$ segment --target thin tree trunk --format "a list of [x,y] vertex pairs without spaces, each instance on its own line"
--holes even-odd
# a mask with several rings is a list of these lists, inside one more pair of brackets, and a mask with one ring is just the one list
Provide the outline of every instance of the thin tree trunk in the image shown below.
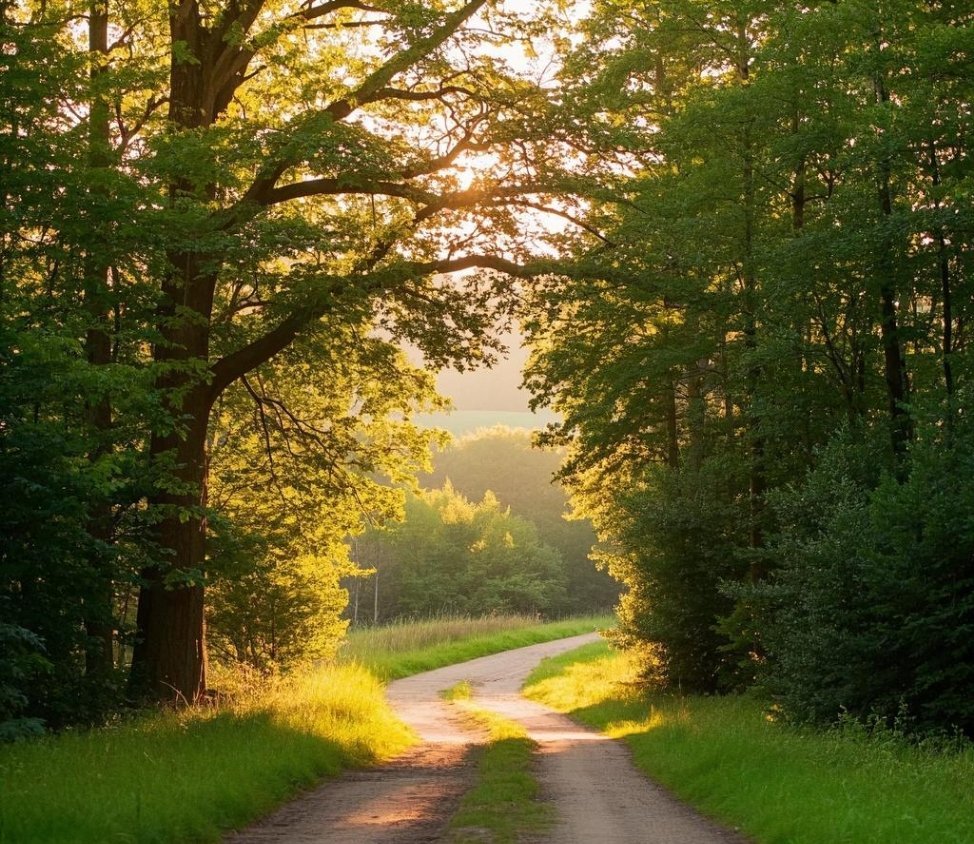
[[[895,264],[892,252],[893,246],[888,237],[882,247],[883,251],[878,264],[881,317],[880,328],[884,362],[884,376],[887,389],[892,430],[891,434],[894,453],[903,455],[912,436],[912,423],[906,407],[909,395],[908,376],[898,322],[898,308],[895,279]],[[885,153],[878,164],[878,194],[881,216],[888,223],[893,215],[891,162]],[[877,102],[884,105],[889,103],[889,95],[882,72],[878,71],[874,79],[875,94]],[[876,50],[880,49],[881,35],[876,33]]]
[[[953,309],[952,282],[946,234],[943,226],[939,222],[933,227],[938,250],[938,266],[941,286],[942,306],[942,366],[948,406],[952,405],[954,393],[954,377],[952,369],[951,356],[953,352]],[[931,179],[935,191],[942,184],[936,146],[931,142],[930,149]],[[936,197],[934,205],[936,212],[941,210],[940,200]],[[948,415],[948,424],[952,419],[952,409]]]
[[[761,421],[756,411],[758,387],[764,368],[754,360],[758,350],[758,285],[754,263],[754,216],[755,202],[754,169],[750,126],[745,128],[743,181],[744,185],[744,251],[742,271],[744,324],[743,329],[745,353],[749,356],[745,379],[746,414],[750,447],[749,488],[750,516],[750,547],[759,548],[764,545],[763,517],[766,488],[765,459],[766,442],[761,430]],[[755,581],[764,576],[764,571],[754,562],[751,573]]]
[[671,376],[666,388],[665,398],[666,404],[666,437],[667,447],[666,462],[670,469],[678,469],[680,464],[677,395],[675,376]]
[[[114,669],[113,651],[114,639],[113,610],[114,594],[113,575],[109,549],[113,539],[112,506],[109,500],[100,496],[92,505],[87,528],[94,542],[91,563],[96,582],[86,601],[84,622],[87,638],[85,651],[86,671],[91,676],[106,676]],[[105,245],[96,226],[84,260],[84,300],[88,321],[85,339],[86,359],[91,366],[104,366],[112,363],[112,326],[109,278],[110,266]],[[89,51],[93,92],[89,116],[88,164],[93,170],[111,166],[109,111],[103,92],[98,90],[99,79],[103,74],[108,52],[108,12],[105,0],[93,0],[89,8]],[[86,403],[85,418],[96,444],[87,457],[93,463],[103,460],[111,450],[112,406],[110,396],[101,392]],[[96,196],[105,190],[97,184],[91,189]]]
[[687,383],[687,464],[693,471],[698,471],[703,464],[704,450],[704,430],[706,418],[706,400],[704,396],[704,375],[711,363],[706,359],[698,360],[690,372]]

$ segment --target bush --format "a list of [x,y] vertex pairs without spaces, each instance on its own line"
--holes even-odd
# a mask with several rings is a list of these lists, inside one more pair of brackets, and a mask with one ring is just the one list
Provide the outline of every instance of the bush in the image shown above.
[[624,515],[619,536],[626,553],[611,562],[612,572],[630,587],[620,602],[620,640],[627,646],[648,649],[647,678],[687,692],[711,693],[733,686],[737,657],[731,653],[731,639],[717,624],[733,612],[736,603],[721,587],[726,580],[738,581],[747,569],[737,550],[745,544],[746,522],[734,497],[718,492],[727,467],[713,462],[700,469],[651,468],[644,485],[621,497],[619,504]]
[[923,434],[911,454],[906,475],[900,478],[888,473],[872,484],[862,448],[847,441],[836,443],[802,487],[776,501],[784,527],[774,546],[782,567],[767,593],[773,610],[764,636],[771,656],[768,682],[789,715],[795,719],[823,723],[835,721],[842,712],[861,719],[884,719],[920,732],[959,729],[974,736],[974,438],[969,430],[947,435],[935,429]]
[[44,655],[44,646],[39,638],[26,629],[6,623],[0,623],[0,743],[43,733],[43,720],[35,717],[22,717],[28,705],[26,690],[36,677],[51,670],[51,663]]

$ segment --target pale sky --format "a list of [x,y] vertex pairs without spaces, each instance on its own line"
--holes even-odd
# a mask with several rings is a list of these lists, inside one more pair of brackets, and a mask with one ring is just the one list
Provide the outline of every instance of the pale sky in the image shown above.
[[[521,388],[522,371],[528,356],[527,350],[522,347],[520,334],[504,335],[504,342],[509,350],[507,356],[501,359],[490,369],[481,368],[463,373],[450,369],[442,370],[437,374],[437,386],[440,393],[452,399],[457,411],[494,411],[527,412],[531,394]],[[504,48],[500,52],[517,70],[528,73],[539,68],[546,68],[549,74],[555,63],[552,44],[536,42],[537,57],[529,58],[523,55],[521,48]],[[590,0],[578,0],[568,6],[567,18],[577,20],[586,16],[590,10]],[[507,0],[506,7],[522,13],[530,13],[536,5],[528,0]],[[564,226],[563,220],[554,224],[556,229]]]
[[522,379],[521,371],[529,353],[520,346],[520,338],[514,334],[504,337],[505,345],[510,347],[508,356],[498,361],[492,369],[483,368],[462,373],[449,369],[441,370],[436,378],[439,393],[452,398],[457,410],[482,410],[527,411],[530,394],[519,386]]

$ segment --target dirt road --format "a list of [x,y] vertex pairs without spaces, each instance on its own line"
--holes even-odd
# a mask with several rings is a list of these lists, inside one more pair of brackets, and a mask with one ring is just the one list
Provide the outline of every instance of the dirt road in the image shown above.
[[413,844],[446,840],[444,828],[475,773],[467,758],[470,748],[483,740],[437,693],[465,680],[473,685],[476,703],[522,723],[540,746],[538,773],[544,799],[553,803],[556,822],[544,840],[553,844],[732,844],[743,840],[718,829],[664,793],[635,770],[624,746],[587,730],[547,708],[519,697],[518,691],[526,676],[543,658],[570,650],[598,637],[593,634],[518,649],[421,674],[391,683],[388,696],[399,715],[423,740],[417,748],[391,764],[331,781],[289,804],[260,823],[226,839],[229,844]]

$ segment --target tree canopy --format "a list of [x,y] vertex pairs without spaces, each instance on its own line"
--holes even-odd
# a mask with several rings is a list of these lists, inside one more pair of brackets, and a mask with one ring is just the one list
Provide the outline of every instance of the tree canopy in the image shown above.
[[[36,498],[22,529],[53,507],[71,553],[61,558],[54,537],[26,541],[45,561],[35,566],[12,543],[4,554],[10,617],[30,632],[48,597],[82,626],[64,620],[64,670],[88,683],[97,675],[107,680],[133,647],[129,694],[194,701],[205,691],[204,585],[222,570],[205,552],[208,533],[231,536],[218,517],[242,512],[248,483],[222,454],[241,459],[263,441],[270,488],[310,509],[327,498],[332,537],[362,521],[342,513],[355,498],[364,512],[390,509],[370,475],[403,473],[417,456],[422,438],[388,419],[427,406],[428,379],[396,358],[395,344],[406,339],[423,351],[429,364],[467,366],[492,356],[491,324],[505,316],[508,295],[498,269],[518,275],[532,245],[519,211],[556,192],[554,167],[535,167],[544,140],[532,119],[549,106],[537,79],[513,71],[498,49],[507,40],[541,33],[547,8],[525,17],[494,3],[304,2],[262,0],[166,3],[3,3],[4,104],[3,328],[10,387],[5,393],[4,445]],[[275,468],[303,451],[311,460],[292,477],[275,478]],[[260,542],[285,552],[274,530],[270,523]],[[45,629],[46,660],[55,657],[57,635]],[[307,401],[298,383],[317,390],[317,407]],[[458,284],[443,280],[446,273],[467,271]],[[307,497],[313,476],[328,482]],[[246,534],[251,510],[234,528]]]
[[970,651],[971,614],[968,479],[962,469],[969,444],[970,305],[969,109],[971,10],[951,4],[846,2],[813,4],[605,2],[581,26],[586,38],[566,64],[577,117],[598,127],[598,141],[619,164],[606,169],[592,210],[603,240],[576,255],[577,271],[541,290],[531,329],[535,351],[528,378],[539,402],[560,409],[565,419],[548,437],[572,449],[564,478],[604,539],[615,543],[608,564],[630,587],[622,606],[620,640],[646,649],[646,674],[683,689],[713,691],[760,683],[794,717],[828,722],[843,710],[855,716],[905,719],[920,727],[972,729]]

